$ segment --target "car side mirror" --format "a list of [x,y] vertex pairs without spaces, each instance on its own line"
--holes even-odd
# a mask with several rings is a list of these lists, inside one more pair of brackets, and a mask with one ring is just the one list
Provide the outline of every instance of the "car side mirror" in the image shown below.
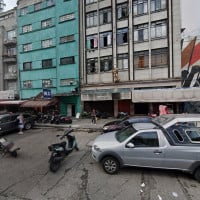
[[132,143],[130,142],[125,146],[128,148],[134,148],[136,146]]

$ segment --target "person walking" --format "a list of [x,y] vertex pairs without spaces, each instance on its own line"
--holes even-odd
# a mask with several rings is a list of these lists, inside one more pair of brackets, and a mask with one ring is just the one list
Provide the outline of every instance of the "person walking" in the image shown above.
[[18,121],[18,126],[19,130],[18,134],[21,134],[19,135],[23,134],[24,123],[24,119],[22,114],[21,114],[17,117]]
[[96,125],[96,110],[93,108],[91,113],[92,123]]

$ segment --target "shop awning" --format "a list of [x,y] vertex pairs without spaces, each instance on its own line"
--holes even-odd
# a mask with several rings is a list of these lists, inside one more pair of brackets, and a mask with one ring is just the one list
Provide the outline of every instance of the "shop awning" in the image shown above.
[[29,100],[27,101],[20,105],[22,106],[19,107],[34,107],[32,108],[37,107],[35,108],[39,107],[39,108],[48,106],[56,104],[55,103],[55,101],[49,100]]
[[200,101],[200,88],[198,87],[193,87],[189,88],[178,88],[160,89],[155,89],[137,90],[132,90],[132,102],[134,103],[141,102],[139,103],[146,102],[185,102],[190,101],[188,102],[195,101]]
[[20,105],[24,103],[25,102],[27,101],[25,100],[15,100],[11,101],[0,101],[0,105]]

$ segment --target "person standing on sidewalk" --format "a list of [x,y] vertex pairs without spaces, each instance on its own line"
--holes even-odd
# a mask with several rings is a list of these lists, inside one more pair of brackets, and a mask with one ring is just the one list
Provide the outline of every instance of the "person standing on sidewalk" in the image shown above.
[[24,123],[24,119],[22,114],[21,114],[17,117],[18,121],[18,126],[19,130],[18,134],[23,134]]
[[96,125],[96,110],[93,108],[91,113],[92,123]]

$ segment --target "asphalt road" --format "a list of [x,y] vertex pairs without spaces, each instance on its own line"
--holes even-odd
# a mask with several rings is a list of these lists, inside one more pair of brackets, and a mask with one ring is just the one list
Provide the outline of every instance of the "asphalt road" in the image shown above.
[[94,161],[91,157],[91,151],[88,145],[100,133],[96,132],[89,133],[87,132],[75,132],[80,150],[72,152],[66,159],[57,173],[53,173],[49,171],[48,164],[49,152],[47,148],[49,144],[57,142],[56,134],[64,132],[62,128],[41,128],[28,131],[23,135],[11,134],[7,136],[8,139],[14,141],[16,145],[21,147],[18,158],[13,158],[9,156],[0,157],[0,200],[109,200],[174,200],[200,200],[200,183],[196,182],[192,177],[184,173],[164,170],[156,170],[132,168],[124,168],[116,175],[109,175],[104,172],[99,164]]

